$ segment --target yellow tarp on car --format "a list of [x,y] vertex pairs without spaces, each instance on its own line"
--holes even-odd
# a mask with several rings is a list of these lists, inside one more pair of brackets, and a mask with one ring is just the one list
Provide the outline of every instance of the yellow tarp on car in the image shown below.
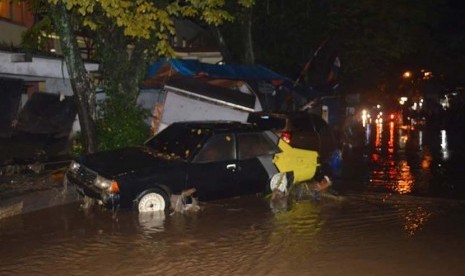
[[273,161],[280,172],[293,172],[294,176],[294,183],[297,183],[306,181],[311,180],[314,176],[319,165],[318,160],[318,153],[315,151],[308,150],[296,148],[291,147],[289,144],[280,139],[278,143],[278,147],[283,151],[281,153],[277,153],[274,158]]

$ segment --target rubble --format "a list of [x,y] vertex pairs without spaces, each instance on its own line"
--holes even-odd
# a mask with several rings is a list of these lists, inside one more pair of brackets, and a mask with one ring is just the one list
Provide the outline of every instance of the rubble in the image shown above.
[[68,189],[64,184],[64,175],[66,168],[59,169],[47,171],[37,174],[30,172],[11,175],[0,175],[0,219],[31,212],[46,208],[70,203],[79,200],[74,189]]
[[182,192],[182,193],[178,195],[174,194],[170,196],[171,207],[174,211],[170,214],[178,213],[193,212],[198,212],[200,209],[200,207],[197,199],[193,197],[193,193],[194,194],[196,190],[195,188],[191,188]]

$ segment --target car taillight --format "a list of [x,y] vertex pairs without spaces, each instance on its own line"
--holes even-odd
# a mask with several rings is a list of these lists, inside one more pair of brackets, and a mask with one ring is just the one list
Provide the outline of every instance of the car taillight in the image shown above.
[[283,131],[282,133],[281,131],[281,139],[285,141],[285,142],[289,144],[291,140],[291,133],[287,131]]

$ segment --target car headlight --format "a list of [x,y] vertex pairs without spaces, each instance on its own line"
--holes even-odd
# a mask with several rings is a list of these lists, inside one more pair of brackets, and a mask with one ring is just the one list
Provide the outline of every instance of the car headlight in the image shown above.
[[72,161],[70,164],[69,169],[74,172],[75,172],[80,168],[80,164],[75,161]]
[[112,181],[105,178],[99,175],[95,178],[94,183],[94,185],[99,188],[103,190],[106,190],[111,187]]
[[96,178],[94,181],[94,185],[100,189],[110,193],[118,193],[119,191],[118,183],[116,181],[107,179],[99,175],[98,174]]

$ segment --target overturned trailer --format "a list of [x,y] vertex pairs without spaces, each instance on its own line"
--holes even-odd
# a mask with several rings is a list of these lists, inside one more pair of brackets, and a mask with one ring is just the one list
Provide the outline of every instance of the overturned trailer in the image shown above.
[[224,120],[245,122],[249,113],[250,112],[262,110],[260,103],[255,95],[211,85],[201,81],[193,79],[177,79],[168,81],[158,93],[160,94],[154,108],[152,126],[154,132],[158,132],[173,122],[184,121],[209,120]]
[[288,79],[262,66],[228,65],[207,64],[194,60],[183,60],[171,59],[169,60],[162,60],[150,66],[149,71],[139,98],[139,103],[149,109],[153,110],[153,117],[152,126],[155,133],[174,122],[181,121],[206,120],[225,120],[245,122],[249,112],[260,111],[267,107],[264,94],[272,94],[275,86],[271,83],[281,83]]

